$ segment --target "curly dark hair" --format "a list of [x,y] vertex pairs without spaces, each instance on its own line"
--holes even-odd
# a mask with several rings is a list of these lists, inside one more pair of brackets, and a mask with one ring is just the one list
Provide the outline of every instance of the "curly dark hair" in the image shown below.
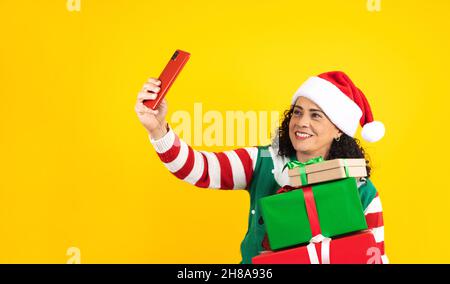
[[[371,171],[369,156],[368,155],[360,144],[359,139],[351,137],[343,133],[339,141],[333,140],[330,150],[327,157],[324,157],[325,160],[328,160],[340,158],[364,158],[366,161],[367,177],[370,177]],[[296,154],[296,151],[293,146],[289,136],[289,125],[290,121],[293,111],[293,105],[291,108],[284,111],[283,118],[281,125],[278,130],[279,140],[279,147],[278,154],[281,156],[290,157]]]

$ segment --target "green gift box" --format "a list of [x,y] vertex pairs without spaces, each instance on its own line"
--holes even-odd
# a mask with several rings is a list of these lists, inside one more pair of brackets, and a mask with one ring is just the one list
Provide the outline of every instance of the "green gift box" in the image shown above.
[[261,210],[271,249],[275,250],[309,242],[314,235],[321,234],[326,237],[333,237],[356,231],[367,229],[367,225],[361,203],[356,181],[354,177],[317,184],[262,198],[259,201]]

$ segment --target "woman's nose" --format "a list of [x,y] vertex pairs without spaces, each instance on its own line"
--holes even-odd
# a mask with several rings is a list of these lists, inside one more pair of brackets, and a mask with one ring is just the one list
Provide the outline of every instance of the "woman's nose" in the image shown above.
[[303,116],[299,118],[298,118],[296,122],[297,125],[301,127],[309,127],[309,125],[310,121],[308,117],[304,116]]

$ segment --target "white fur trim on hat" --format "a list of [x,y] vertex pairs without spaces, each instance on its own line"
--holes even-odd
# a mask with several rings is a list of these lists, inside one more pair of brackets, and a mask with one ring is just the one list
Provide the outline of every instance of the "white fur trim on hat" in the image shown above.
[[383,137],[385,133],[385,128],[383,123],[379,121],[372,121],[374,122],[366,123],[363,127],[361,133],[361,137],[362,135],[363,139],[369,142],[376,142],[382,138],[384,138]]
[[357,104],[332,83],[319,77],[310,77],[310,78],[302,84],[295,94],[294,93],[292,104],[295,104],[296,100],[301,96],[306,97],[318,105],[327,116],[341,131],[350,136],[354,137],[359,124],[359,121],[362,115],[362,111]]

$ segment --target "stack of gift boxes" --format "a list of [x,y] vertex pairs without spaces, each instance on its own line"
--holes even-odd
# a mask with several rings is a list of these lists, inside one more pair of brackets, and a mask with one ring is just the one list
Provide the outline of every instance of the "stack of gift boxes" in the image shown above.
[[373,234],[368,230],[359,194],[357,183],[358,178],[367,176],[365,159],[339,159],[324,161],[320,156],[305,163],[294,161],[290,162],[285,166],[289,169],[290,186],[282,188],[274,195],[259,199],[261,212],[267,234],[266,238],[269,247],[251,260],[255,264],[324,264],[367,263],[370,257],[369,250],[376,246]]

